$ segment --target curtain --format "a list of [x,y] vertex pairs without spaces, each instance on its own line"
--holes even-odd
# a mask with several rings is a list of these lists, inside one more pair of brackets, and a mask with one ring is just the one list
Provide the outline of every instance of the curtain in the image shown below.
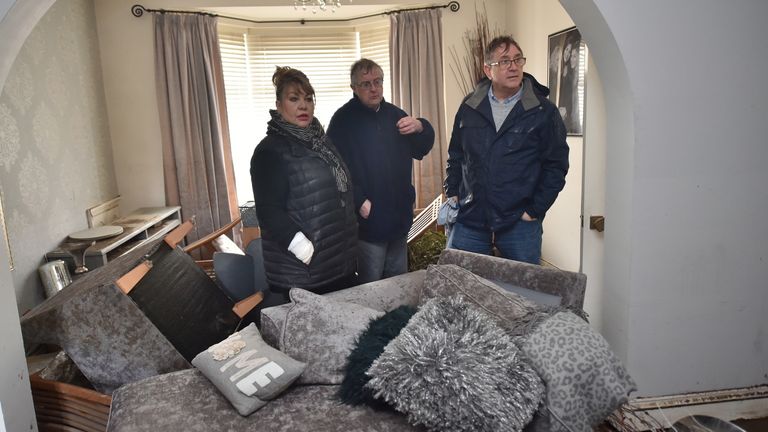
[[187,237],[188,241],[199,239],[232,221],[238,214],[233,165],[231,154],[223,77],[217,33],[217,21],[215,17],[194,14],[154,13],[156,77],[162,139],[164,176],[167,205],[180,205],[183,219],[195,218],[195,226]]
[[439,9],[416,11],[405,11],[391,14],[390,43],[390,56],[392,79],[392,102],[411,115],[429,120],[435,131],[435,144],[431,152],[421,161],[414,161],[414,183],[416,190],[416,206],[421,209],[432,202],[436,196],[442,193],[447,157],[447,145],[444,114],[445,106],[443,91],[442,32],[441,13]]

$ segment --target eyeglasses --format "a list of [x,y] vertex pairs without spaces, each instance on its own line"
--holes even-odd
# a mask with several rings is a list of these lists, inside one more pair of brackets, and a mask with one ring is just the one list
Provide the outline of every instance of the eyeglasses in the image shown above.
[[382,78],[378,78],[371,81],[366,81],[357,83],[356,86],[357,86],[364,89],[365,90],[369,90],[373,88],[382,88],[383,86],[383,80]]
[[488,66],[497,66],[497,65],[502,67],[507,68],[513,63],[520,68],[526,64],[526,57],[517,57],[513,59],[503,59],[496,62],[492,62],[488,63],[487,62]]

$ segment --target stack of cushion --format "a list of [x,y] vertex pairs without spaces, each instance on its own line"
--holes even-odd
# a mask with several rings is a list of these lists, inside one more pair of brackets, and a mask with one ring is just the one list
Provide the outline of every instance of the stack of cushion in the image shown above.
[[[496,431],[501,430],[588,431],[626,401],[635,385],[602,336],[592,330],[580,314],[527,298],[454,265],[439,265],[428,268],[418,308],[403,306],[387,313],[352,303],[339,301],[294,288],[290,293],[292,302],[279,338],[279,352],[264,344],[255,328],[246,328],[239,337],[200,354],[192,363],[202,370],[244,416],[263,405],[292,383],[339,385],[339,397],[344,403],[368,405],[378,409],[393,409],[406,414],[410,423],[436,431]],[[235,377],[229,364],[244,366],[257,359],[262,368],[275,362],[267,371],[254,367],[249,376],[242,372]],[[251,356],[238,362],[235,357],[244,353],[256,350]],[[242,343],[246,343],[237,354],[229,354]],[[213,355],[226,358],[219,361]]]

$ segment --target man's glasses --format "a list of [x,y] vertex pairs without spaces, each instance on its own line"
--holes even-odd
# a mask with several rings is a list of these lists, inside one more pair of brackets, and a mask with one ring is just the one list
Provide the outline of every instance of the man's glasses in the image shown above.
[[378,78],[371,81],[366,81],[357,83],[356,85],[361,88],[365,90],[369,90],[373,88],[382,88],[383,86],[383,80],[382,78]]
[[526,57],[517,57],[513,59],[506,59],[500,60],[496,62],[491,62],[487,65],[492,67],[497,65],[504,68],[508,68],[513,62],[516,66],[521,67],[526,64]]

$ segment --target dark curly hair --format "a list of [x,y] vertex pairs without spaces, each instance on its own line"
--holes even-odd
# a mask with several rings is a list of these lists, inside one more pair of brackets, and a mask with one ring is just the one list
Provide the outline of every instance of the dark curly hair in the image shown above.
[[494,51],[500,47],[503,47],[506,51],[511,46],[515,46],[520,52],[522,56],[523,50],[515,39],[510,36],[499,36],[490,41],[484,52],[484,62],[486,63],[491,62]]

